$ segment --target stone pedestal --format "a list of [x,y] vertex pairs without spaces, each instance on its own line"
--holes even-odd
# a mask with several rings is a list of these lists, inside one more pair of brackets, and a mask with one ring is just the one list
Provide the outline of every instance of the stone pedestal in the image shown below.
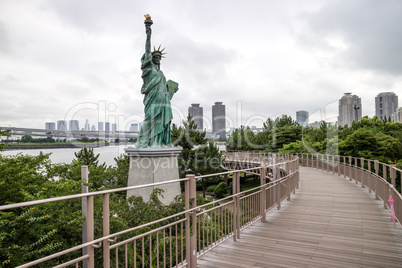
[[[178,163],[177,156],[182,151],[182,147],[158,148],[136,148],[126,148],[125,151],[130,158],[130,164],[128,180],[128,186],[134,186],[175,180],[179,179]],[[150,195],[155,187],[164,190],[163,195],[164,196],[159,199],[166,205],[173,201],[176,197],[181,194],[180,183],[176,182],[158,186],[155,186],[132,190],[127,191],[127,197],[134,195],[137,196],[141,196],[146,203],[149,199]]]

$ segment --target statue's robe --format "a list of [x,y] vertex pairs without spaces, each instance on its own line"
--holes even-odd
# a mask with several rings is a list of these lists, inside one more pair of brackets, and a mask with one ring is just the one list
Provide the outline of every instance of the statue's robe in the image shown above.
[[141,65],[142,73],[143,85],[141,89],[141,93],[144,94],[144,106],[145,118],[142,126],[140,130],[139,137],[136,144],[136,148],[157,147],[171,146],[172,142],[170,125],[173,118],[170,100],[178,89],[169,92],[165,76],[161,70],[152,61],[152,53],[145,53],[141,59],[142,67]]

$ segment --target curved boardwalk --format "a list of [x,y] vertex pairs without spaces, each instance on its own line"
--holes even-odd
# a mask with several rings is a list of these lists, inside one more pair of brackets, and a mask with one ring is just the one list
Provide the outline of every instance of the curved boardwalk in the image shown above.
[[367,189],[362,189],[360,185],[333,174],[311,168],[301,167],[300,180],[300,188],[292,198],[291,202],[284,202],[281,209],[268,214],[266,223],[258,222],[249,227],[241,233],[241,238],[236,242],[229,240],[198,259],[198,267],[366,267],[402,267],[402,229],[398,223],[394,229],[389,211],[384,209],[382,200],[376,200],[373,193],[369,194]]

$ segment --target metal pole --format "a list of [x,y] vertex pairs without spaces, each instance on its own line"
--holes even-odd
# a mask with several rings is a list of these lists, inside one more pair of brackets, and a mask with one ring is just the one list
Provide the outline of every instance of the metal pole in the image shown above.
[[[87,200],[86,196],[81,198],[82,208],[82,215],[85,219],[85,220],[82,225],[82,242],[83,244],[87,242]],[[81,166],[81,177],[82,181],[81,184],[82,193],[88,193],[88,174],[89,176],[88,166]],[[83,247],[85,248],[82,248],[82,254],[83,256],[87,254],[87,247]],[[87,260],[83,260],[83,268],[87,268]]]
[[[261,222],[266,222],[266,191],[265,186],[263,187],[261,187],[260,204]],[[266,174],[265,176],[266,171],[266,167],[264,165],[261,169],[260,167],[260,184],[261,186],[266,184]]]
[[[107,236],[110,234],[110,230],[109,215],[110,215],[109,210],[109,194],[104,194],[103,197],[103,236]],[[103,251],[104,265],[102,265],[106,268],[110,268],[110,244],[109,240],[104,240],[103,245],[104,243]]]
[[[192,213],[187,212],[186,215],[186,260],[189,267],[197,267],[197,230],[196,215],[196,211],[190,212]],[[191,208],[196,208],[196,184],[195,175],[191,174],[186,176],[188,180],[185,183],[185,209],[188,210],[190,209],[190,200],[191,202]],[[192,229],[192,234],[191,231],[191,227]]]

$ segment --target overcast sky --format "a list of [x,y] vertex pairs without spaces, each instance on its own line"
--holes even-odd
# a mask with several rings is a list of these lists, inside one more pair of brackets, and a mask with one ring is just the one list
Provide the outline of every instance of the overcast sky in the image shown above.
[[179,82],[179,90],[172,100],[175,123],[181,122],[191,103],[199,103],[204,109],[205,127],[211,128],[211,107],[217,100],[225,104],[229,127],[244,125],[260,125],[268,118],[286,114],[295,118],[296,110],[308,110],[311,115],[310,121],[325,119],[333,122],[338,112],[338,101],[346,91],[361,96],[363,115],[374,116],[374,97],[381,92],[392,91],[402,97],[402,1],[355,0],[327,1],[302,0],[284,1],[249,0],[199,1],[68,0],[0,0],[0,126],[44,128],[46,121],[78,119],[82,128],[86,118],[91,125],[101,121],[117,122],[120,129],[128,128],[130,124],[143,120],[143,105],[140,90],[142,84],[140,62],[145,49],[144,14],[150,14],[154,23],[152,27],[152,45],[166,47],[167,57],[161,61],[161,68],[167,78]]

